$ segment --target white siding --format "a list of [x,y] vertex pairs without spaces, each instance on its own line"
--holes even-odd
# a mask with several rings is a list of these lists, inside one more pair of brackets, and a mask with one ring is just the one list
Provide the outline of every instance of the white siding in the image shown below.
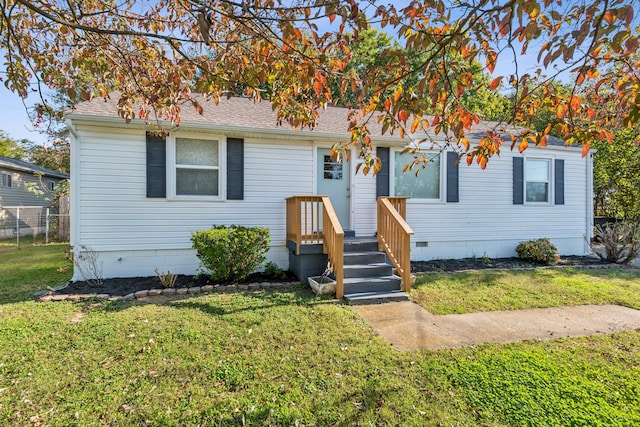
[[[411,260],[425,260],[470,257],[474,256],[505,257],[516,256],[515,247],[523,240],[545,237],[550,238],[562,255],[583,255],[587,252],[585,233],[589,230],[587,210],[587,159],[583,159],[579,151],[532,148],[525,152],[525,156],[565,160],[565,174],[564,179],[565,205],[513,205],[513,156],[521,156],[506,149],[500,157],[491,158],[486,169],[482,170],[475,164],[469,167],[462,161],[459,167],[459,203],[427,202],[414,199],[408,201],[407,220],[415,233],[412,237]],[[355,216],[358,222],[357,235],[373,235],[376,229],[375,196],[375,179],[359,176],[356,180]],[[446,185],[443,194],[442,200],[446,200]]]
[[154,268],[185,274],[197,272],[198,262],[191,247],[191,232],[218,224],[269,227],[271,234],[271,247],[267,259],[288,268],[288,254],[285,244],[285,198],[297,194],[311,194],[313,179],[312,144],[304,143],[245,139],[245,190],[244,201],[184,201],[146,198],[146,152],[145,135],[143,131],[126,132],[95,128],[86,129],[78,128],[76,142],[80,159],[77,175],[79,183],[76,194],[78,214],[75,247],[86,246],[100,253],[105,278],[153,275]]
[[[562,255],[585,255],[585,242],[584,235],[587,230],[587,199],[586,160],[581,158],[580,152],[536,149],[525,151],[525,156],[565,159],[564,187],[565,191],[565,204],[513,205],[513,156],[518,154],[505,150],[500,157],[491,159],[486,169],[482,170],[475,164],[469,167],[461,163],[459,169],[459,203],[426,203],[415,200],[408,201],[407,221],[416,233],[412,238],[412,260],[422,260],[469,257],[476,256],[502,257],[515,256],[515,248],[520,241],[544,237],[550,238]],[[426,242],[427,247],[415,247],[418,242]]]
[[[99,252],[105,278],[153,275],[154,268],[185,274],[196,273],[199,261],[191,248],[190,233],[217,224],[233,224],[268,227],[271,232],[271,246],[268,259],[288,269],[288,254],[285,244],[285,198],[294,195],[312,194],[315,180],[314,145],[308,141],[245,138],[245,186],[244,201],[192,201],[146,198],[146,148],[144,131],[78,126],[72,149],[74,159],[73,211],[75,216],[71,243],[77,248],[85,246]],[[579,151],[544,149],[529,149],[524,155],[565,159],[565,205],[512,205],[512,157],[519,154],[505,150],[500,158],[493,158],[484,172],[476,165],[468,167],[464,163],[459,166],[459,203],[426,203],[415,199],[408,202],[408,222],[416,233],[412,238],[412,259],[421,260],[478,256],[502,257],[515,255],[515,248],[519,241],[549,236],[563,255],[584,254],[586,249],[584,236],[588,229],[587,159],[582,159]],[[359,174],[352,181],[352,227],[358,236],[372,236],[376,230],[376,177]]]

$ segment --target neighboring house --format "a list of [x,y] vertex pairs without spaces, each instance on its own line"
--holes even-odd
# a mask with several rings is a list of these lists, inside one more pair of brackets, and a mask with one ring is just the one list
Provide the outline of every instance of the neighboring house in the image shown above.
[[27,189],[27,183],[35,183],[39,188],[45,186],[48,191],[52,191],[55,186],[62,180],[70,178],[65,174],[44,168],[16,159],[0,156],[0,239],[8,238],[13,239],[19,230],[22,236],[42,232],[46,210],[50,203],[46,198],[51,195],[43,189],[43,195],[37,195]]
[[0,156],[0,207],[31,206],[48,206],[46,190],[44,195],[39,196],[27,190],[26,184],[31,183],[35,183],[39,186],[45,186],[50,192],[62,180],[70,178],[65,174],[38,166],[16,159]]
[[[330,107],[322,111],[316,129],[293,130],[286,125],[279,127],[270,104],[242,98],[221,99],[219,105],[203,101],[204,114],[200,115],[189,105],[183,106],[180,127],[169,127],[167,137],[153,136],[143,121],[126,122],[117,116],[117,99],[98,99],[78,105],[67,117],[71,133],[72,219],[71,243],[78,256],[83,246],[98,253],[105,277],[153,276],[155,269],[193,275],[200,264],[191,247],[190,232],[219,224],[269,227],[272,245],[267,259],[289,269],[292,251],[299,251],[297,244],[288,244],[307,220],[316,223],[305,234],[318,232],[320,211],[304,215],[303,198],[285,200],[294,196],[328,195],[343,229],[352,231],[357,236],[374,236],[378,231],[376,199],[380,196],[410,196],[406,204],[406,221],[416,234],[411,235],[410,256],[413,261],[477,256],[502,257],[514,256],[519,241],[548,236],[563,255],[585,255],[592,227],[591,156],[581,157],[581,148],[567,147],[553,140],[547,148],[530,148],[522,154],[505,147],[500,155],[490,159],[486,170],[456,162],[457,156],[450,152],[432,152],[433,162],[417,176],[401,171],[410,158],[399,153],[410,140],[381,134],[377,123],[370,123],[374,148],[384,165],[376,177],[355,172],[358,159],[354,148],[350,160],[337,165],[328,155],[332,144],[349,141],[347,109]],[[481,125],[468,134],[471,141],[477,140],[486,128]],[[302,244],[315,237],[301,236]],[[76,271],[74,280],[82,279]]]

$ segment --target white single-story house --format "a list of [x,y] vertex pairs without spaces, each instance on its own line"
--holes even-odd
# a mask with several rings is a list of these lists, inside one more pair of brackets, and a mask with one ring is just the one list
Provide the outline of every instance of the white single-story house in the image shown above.
[[[296,196],[328,195],[342,228],[362,237],[377,235],[377,198],[407,196],[405,219],[413,231],[410,241],[410,260],[515,256],[515,248],[522,240],[549,237],[563,255],[585,255],[592,230],[592,165],[590,156],[582,157],[580,147],[565,147],[557,139],[544,148],[529,148],[521,154],[506,147],[482,170],[475,164],[458,163],[454,152],[433,152],[433,162],[417,175],[401,171],[410,158],[399,153],[411,140],[383,134],[371,122],[372,144],[384,166],[376,176],[356,173],[357,155],[354,149],[350,161],[335,163],[328,154],[332,144],[349,140],[347,109],[330,107],[322,111],[315,129],[293,130],[288,125],[278,126],[270,104],[239,97],[221,99],[219,105],[203,100],[204,113],[199,115],[190,104],[183,107],[180,127],[167,127],[167,136],[154,136],[143,120],[127,123],[117,115],[117,99],[98,99],[80,104],[66,117],[71,134],[71,243],[77,255],[83,246],[97,252],[103,266],[103,277],[153,276],[155,268],[181,274],[195,274],[200,263],[191,247],[191,232],[219,224],[269,227],[272,245],[267,259],[289,269],[290,255],[286,199]],[[472,143],[488,128],[480,124],[468,135]],[[73,280],[82,279],[76,271]]]

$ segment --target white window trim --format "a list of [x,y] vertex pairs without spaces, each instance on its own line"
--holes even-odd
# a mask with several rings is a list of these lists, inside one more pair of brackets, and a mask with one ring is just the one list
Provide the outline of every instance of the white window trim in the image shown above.
[[[523,174],[523,203],[534,206],[546,206],[553,205],[554,196],[553,192],[554,188],[554,158],[548,157],[524,157]],[[548,200],[543,202],[528,201],[527,198],[527,162],[531,160],[538,161],[546,161],[548,164],[548,195]],[[543,182],[541,181],[530,181],[533,182]]]
[[[167,175],[167,200],[174,201],[203,201],[207,202],[222,201],[226,200],[226,172],[227,168],[226,159],[226,136],[222,135],[193,133],[182,133],[174,134],[167,137],[166,141],[167,145],[166,165]],[[176,157],[176,138],[208,140],[217,141],[219,145],[218,150],[219,159],[217,167],[179,165],[183,169],[202,169],[219,170],[218,183],[219,187],[218,196],[188,195],[176,195],[176,176],[177,172]]]
[[[439,177],[440,181],[439,192],[439,198],[428,199],[422,198],[414,198],[412,197],[408,199],[408,203],[429,204],[446,204],[446,170],[445,166],[446,161],[443,160],[443,155],[444,151],[434,150],[423,150],[422,152],[429,154],[438,154],[440,158],[440,164]],[[395,159],[396,153],[401,153],[404,149],[397,148],[393,148],[390,150],[389,181],[390,179],[389,192],[391,196],[395,196]],[[405,173],[411,173],[410,171]]]

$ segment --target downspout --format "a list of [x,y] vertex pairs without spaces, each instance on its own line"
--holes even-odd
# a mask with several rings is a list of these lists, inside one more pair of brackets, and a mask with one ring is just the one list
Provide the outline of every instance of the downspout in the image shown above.
[[593,236],[593,224],[594,220],[593,203],[593,149],[589,153],[586,163],[587,182],[586,189],[586,215],[585,250],[585,254],[592,254],[590,243]]

